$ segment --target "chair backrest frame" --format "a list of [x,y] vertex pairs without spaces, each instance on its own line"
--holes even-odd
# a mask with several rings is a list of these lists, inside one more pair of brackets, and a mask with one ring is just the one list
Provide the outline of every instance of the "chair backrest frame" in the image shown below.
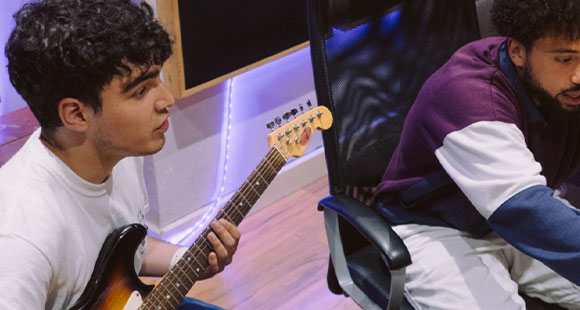
[[329,177],[330,190],[332,194],[344,192],[348,186],[372,186],[378,183],[398,142],[406,114],[423,82],[436,70],[461,46],[480,37],[475,1],[450,0],[307,0],[312,63],[318,104],[328,106],[334,117],[333,127],[323,133],[323,138]]

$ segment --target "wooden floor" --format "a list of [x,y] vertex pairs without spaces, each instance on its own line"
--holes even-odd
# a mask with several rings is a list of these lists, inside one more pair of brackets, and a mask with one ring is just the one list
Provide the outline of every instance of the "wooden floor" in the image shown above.
[[196,283],[188,295],[229,309],[361,309],[351,300],[340,295],[333,295],[328,289],[326,283],[326,275],[328,259],[328,250],[324,227],[322,212],[317,211],[317,202],[328,194],[327,179],[324,177],[289,196],[250,216],[238,227],[242,233],[242,238],[233,263],[222,272],[213,278]]

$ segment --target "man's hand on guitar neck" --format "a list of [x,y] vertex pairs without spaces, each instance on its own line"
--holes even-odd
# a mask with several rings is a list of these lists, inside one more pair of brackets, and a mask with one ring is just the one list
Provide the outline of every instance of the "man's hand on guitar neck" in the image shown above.
[[[232,258],[237,249],[241,234],[235,225],[224,219],[220,219],[211,223],[210,226],[212,230],[208,235],[208,240],[214,249],[208,256],[208,266],[199,279],[207,279],[222,271],[226,266],[232,262]],[[148,235],[147,238],[147,245],[145,257],[141,269],[140,275],[151,276],[162,276],[167,273],[170,267],[170,263],[175,255],[182,247],[164,242],[164,241],[154,238]]]
[[224,219],[219,219],[221,220],[211,222],[210,226],[212,230],[208,235],[208,239],[212,246],[214,251],[209,254],[208,259],[209,265],[199,279],[207,279],[222,271],[228,265],[232,262],[233,256],[236,252],[241,234],[235,225]]

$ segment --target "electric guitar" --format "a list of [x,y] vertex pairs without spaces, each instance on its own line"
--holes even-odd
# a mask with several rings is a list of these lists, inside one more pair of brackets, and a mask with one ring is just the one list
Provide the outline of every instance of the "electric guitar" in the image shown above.
[[[134,254],[147,232],[145,227],[139,224],[132,224],[117,229],[108,236],[99,254],[97,262],[86,289],[71,310],[81,309],[158,310],[173,310],[177,307],[208,265],[207,258],[212,248],[206,237],[211,230],[208,226],[170,271],[154,286],[142,283],[135,272],[134,263]],[[283,115],[287,122],[283,126],[280,117],[276,118],[278,129],[273,121],[266,126],[273,131],[267,136],[270,150],[238,190],[219,212],[215,219],[224,218],[236,225],[238,225],[278,173],[290,157],[298,157],[302,155],[315,129],[325,130],[332,125],[332,115],[326,107],[318,106],[299,115],[297,109]],[[293,114],[295,119],[290,120]]]

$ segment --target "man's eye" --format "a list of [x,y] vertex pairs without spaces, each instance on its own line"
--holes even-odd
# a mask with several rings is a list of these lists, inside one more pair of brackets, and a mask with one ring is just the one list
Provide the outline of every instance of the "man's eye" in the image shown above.
[[557,61],[561,63],[567,63],[571,61],[573,59],[571,58],[558,58],[560,57],[556,58],[556,62]]
[[149,87],[145,86],[141,88],[134,94],[134,97],[139,98],[141,98],[145,96],[148,90],[148,88]]

